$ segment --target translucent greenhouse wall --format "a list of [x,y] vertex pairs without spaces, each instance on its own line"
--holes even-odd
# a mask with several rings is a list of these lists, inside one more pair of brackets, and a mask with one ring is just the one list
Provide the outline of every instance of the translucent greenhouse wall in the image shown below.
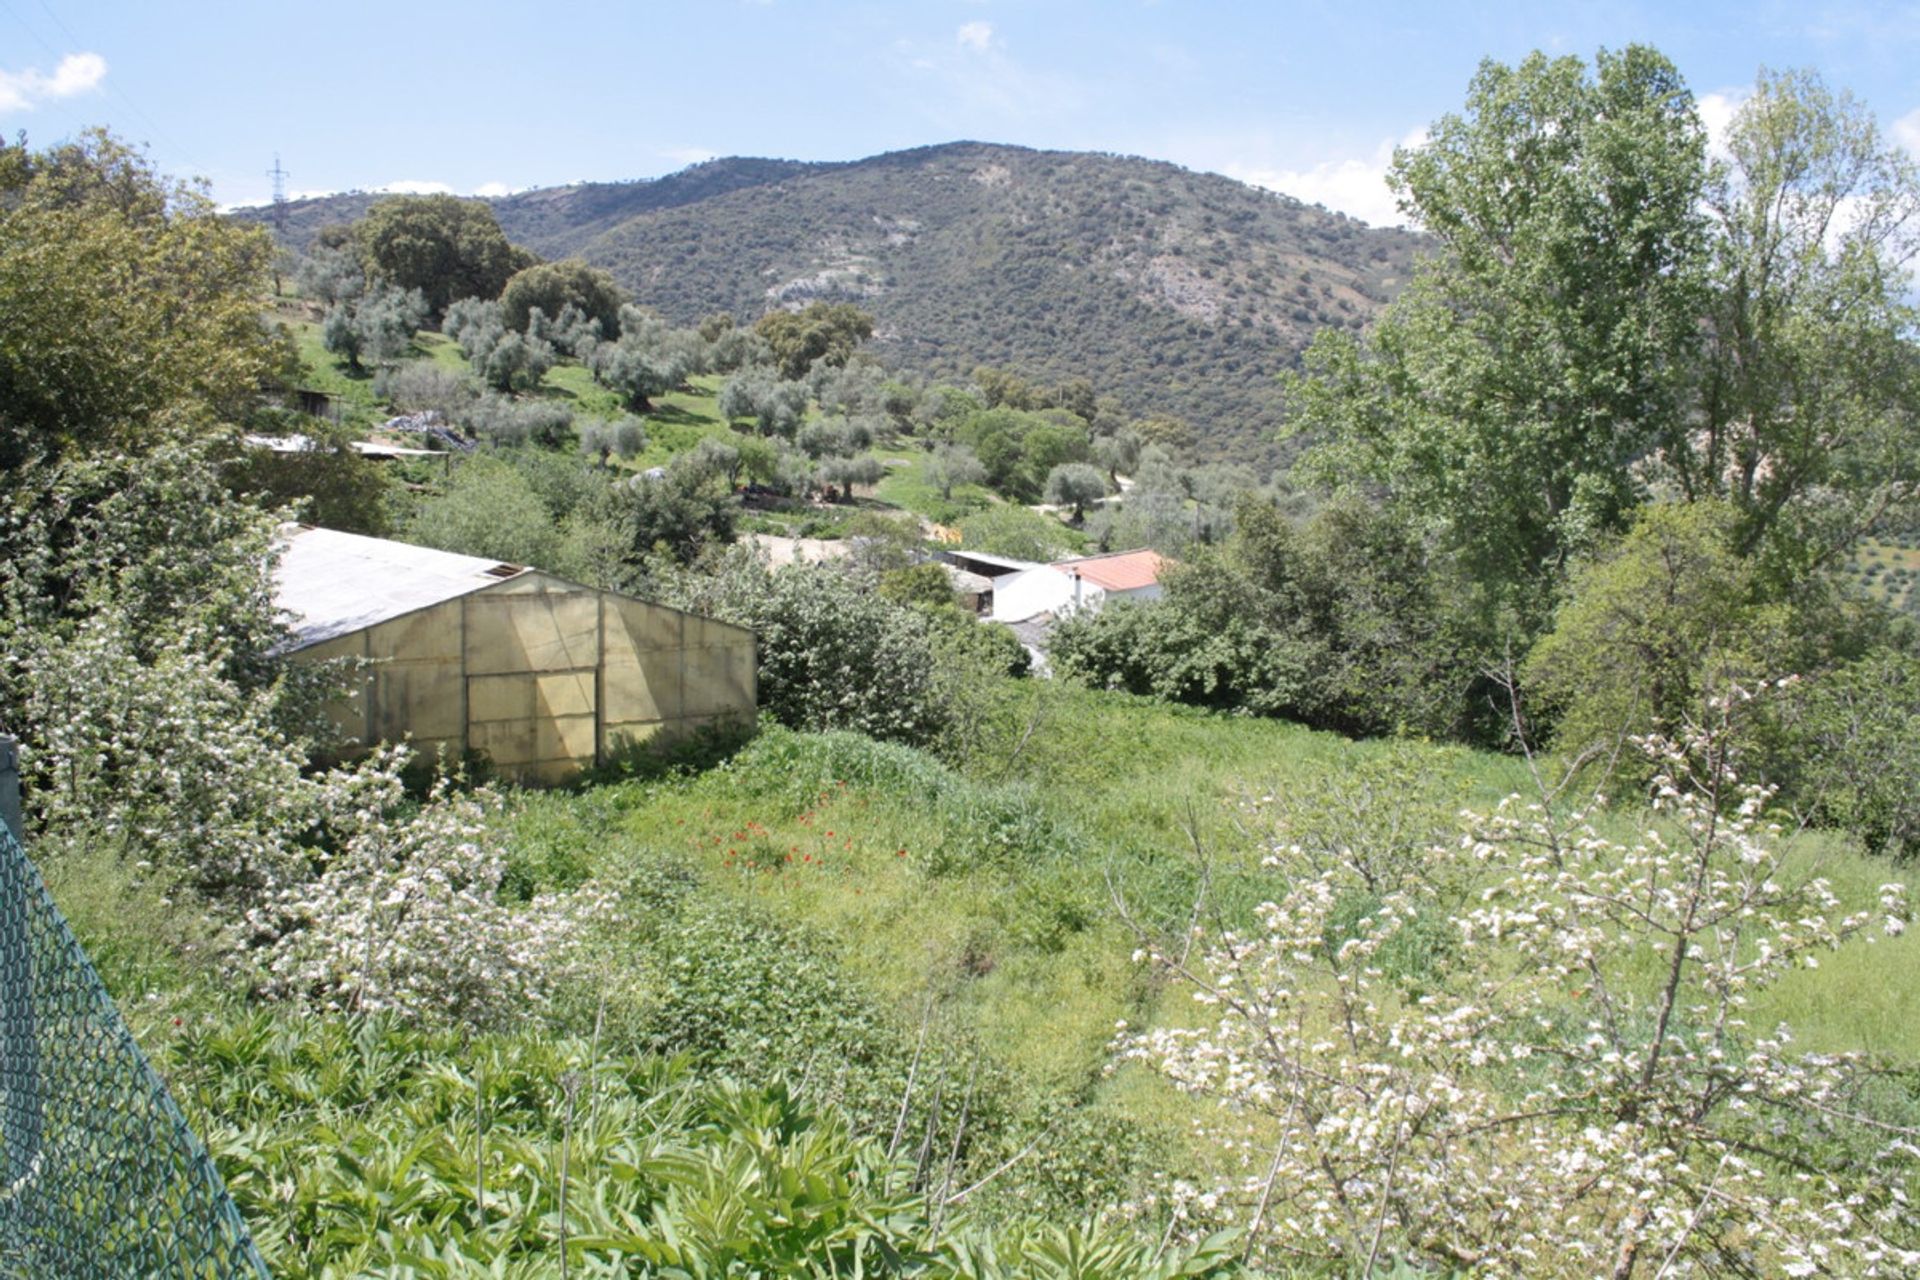
[[750,631],[638,599],[579,586],[540,572],[527,572],[503,582],[299,651],[302,660],[360,657],[373,662],[358,675],[355,695],[334,709],[335,720],[345,735],[366,744],[410,739],[420,751],[483,752],[501,774],[523,781],[557,783],[631,745],[685,733],[726,720],[752,721],[756,707],[756,639]]

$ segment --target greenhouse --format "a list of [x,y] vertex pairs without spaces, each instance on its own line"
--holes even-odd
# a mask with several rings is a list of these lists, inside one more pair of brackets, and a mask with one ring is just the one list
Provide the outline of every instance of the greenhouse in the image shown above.
[[732,720],[750,724],[756,708],[756,637],[748,630],[619,593],[586,587],[528,567],[308,526],[284,529],[275,574],[275,602],[289,617],[294,637],[287,650],[303,660],[362,659],[366,664],[351,676],[352,693],[332,710],[343,736],[362,745],[409,740],[419,751],[482,755],[504,776],[528,782],[557,782],[634,746]]

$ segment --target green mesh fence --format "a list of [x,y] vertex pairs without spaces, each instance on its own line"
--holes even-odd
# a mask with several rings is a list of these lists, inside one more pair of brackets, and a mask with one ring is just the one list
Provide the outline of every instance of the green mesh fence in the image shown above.
[[42,879],[13,836],[0,824],[0,1280],[49,1280],[151,1277],[263,1280],[268,1274],[210,1159],[131,1036],[89,961],[50,898]]

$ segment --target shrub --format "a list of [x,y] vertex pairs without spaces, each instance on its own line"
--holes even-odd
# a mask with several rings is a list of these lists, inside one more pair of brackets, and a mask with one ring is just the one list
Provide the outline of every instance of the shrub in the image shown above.
[[416,1018],[451,1018],[478,1026],[515,1021],[546,1002],[573,956],[589,941],[588,925],[614,917],[609,898],[586,890],[509,907],[499,899],[508,859],[495,828],[500,804],[491,793],[455,794],[443,779],[419,807],[409,805],[401,775],[409,753],[392,748],[353,771],[329,774],[315,790],[315,818],[322,846],[316,875],[284,877],[244,914],[235,966],[265,998],[297,1000],[328,1011],[392,1011]]
[[[1603,1259],[1620,1276],[1678,1265],[1702,1273],[1814,1274],[1836,1256],[1866,1275],[1903,1273],[1920,1261],[1920,1238],[1903,1206],[1912,1166],[1904,1128],[1871,1116],[1875,1068],[1861,1057],[1796,1053],[1786,1028],[1749,1026],[1744,1009],[1767,987],[1831,949],[1865,937],[1875,912],[1845,912],[1825,881],[1798,872],[1763,816],[1770,793],[1736,785],[1729,767],[1729,701],[1720,702],[1712,724],[1644,745],[1655,766],[1655,815],[1630,844],[1604,837],[1583,814],[1558,811],[1551,794],[1472,819],[1472,838],[1438,845],[1375,894],[1346,865],[1304,863],[1277,838],[1266,853],[1283,878],[1256,929],[1215,939],[1196,963],[1183,940],[1159,956],[1216,1010],[1201,1027],[1161,1027],[1131,1041],[1133,1053],[1164,1071],[1179,1087],[1223,1099],[1224,1140],[1256,1133],[1276,1151],[1266,1175],[1218,1192],[1245,1202],[1256,1244],[1271,1259],[1347,1270],[1385,1253],[1419,1266],[1584,1277]],[[1902,886],[1881,889],[1886,933],[1905,927]],[[1852,1159],[1825,1159],[1828,1142],[1857,1143]]]
[[713,576],[679,575],[665,584],[668,602],[749,628],[759,636],[760,706],[782,724],[808,730],[852,729],[879,738],[922,744],[937,739],[949,720],[949,710],[935,676],[935,659],[926,622],[912,609],[893,604],[873,591],[869,582],[833,566],[796,564],[771,571],[746,557],[734,555]]

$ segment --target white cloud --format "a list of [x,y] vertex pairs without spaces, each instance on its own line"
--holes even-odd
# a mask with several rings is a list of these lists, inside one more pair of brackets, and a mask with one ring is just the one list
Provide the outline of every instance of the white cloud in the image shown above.
[[475,188],[473,194],[480,197],[491,198],[503,197],[510,194],[512,190],[506,183],[495,181],[485,183]]
[[375,192],[385,194],[427,195],[432,194],[453,194],[452,186],[443,182],[427,180],[409,180],[397,180],[375,188]]
[[61,59],[51,77],[34,68],[28,68],[18,72],[0,71],[0,112],[33,110],[45,101],[67,98],[96,89],[106,77],[107,64],[99,54],[88,52],[67,55]]
[[1896,142],[1914,155],[1916,159],[1920,159],[1920,108],[1916,108],[1893,122],[1890,128],[1891,135]]
[[1727,141],[1734,118],[1750,94],[1749,89],[1733,89],[1712,92],[1701,95],[1696,99],[1697,112],[1708,133],[1708,148],[1710,156],[1723,160],[1730,158]]
[[970,21],[960,26],[956,32],[956,40],[961,47],[976,52],[984,53],[993,46],[995,34],[993,24],[983,21]]
[[1427,137],[1424,128],[1396,140],[1384,140],[1365,158],[1350,157],[1322,162],[1306,169],[1292,169],[1254,163],[1227,163],[1221,171],[1244,182],[1347,214],[1374,226],[1404,226],[1407,221],[1385,179],[1396,146],[1413,147],[1421,145]]

